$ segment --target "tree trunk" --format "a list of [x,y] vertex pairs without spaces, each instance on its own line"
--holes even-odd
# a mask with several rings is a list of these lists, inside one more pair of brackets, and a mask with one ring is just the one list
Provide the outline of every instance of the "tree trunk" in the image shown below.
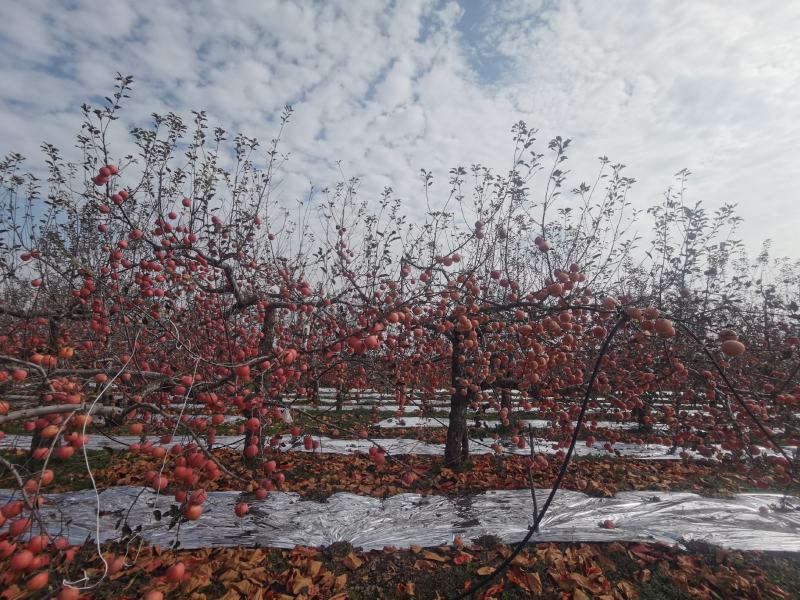
[[[681,393],[676,393],[674,403],[674,414],[676,418],[678,418],[680,411],[682,395]],[[676,452],[678,444],[676,440],[677,436],[673,436],[673,440],[672,445],[670,449],[669,454],[673,454]]]
[[469,448],[467,426],[467,409],[471,399],[471,394],[465,384],[464,377],[464,365],[459,359],[463,354],[463,348],[461,344],[461,334],[454,331],[452,344],[451,385],[455,391],[451,398],[444,463],[447,468],[455,468],[460,466],[469,458]]
[[59,321],[56,317],[52,317],[48,319],[49,331],[49,349],[51,354],[58,357],[59,348],[58,343],[59,329]]
[[638,431],[641,433],[652,433],[652,424],[645,423],[645,418],[650,415],[650,406],[646,403],[642,408],[638,408],[634,407],[632,414],[633,417],[636,418],[638,425]]
[[32,431],[31,442],[29,450],[29,455],[33,455],[34,451],[39,448],[45,447],[49,447],[48,441],[41,437],[41,430],[37,428]]
[[313,397],[311,401],[311,405],[317,406],[320,400],[320,387],[319,378],[315,378],[313,383],[312,392]]
[[469,443],[468,430],[466,424],[466,409],[463,420],[464,425],[462,434],[461,455],[461,464],[463,465],[469,458]]
[[268,305],[265,309],[264,318],[262,324],[262,336],[259,349],[262,356],[269,354],[273,350],[274,340],[275,308]]
[[[111,406],[119,407],[124,410],[128,408],[128,404],[125,396],[121,394],[117,397],[112,393],[107,399],[101,398],[98,402]],[[104,422],[106,426],[114,427],[123,425],[125,419],[121,413],[118,415],[108,415],[104,417]]]
[[336,400],[335,408],[336,412],[341,412],[343,408],[343,403],[346,396],[346,393],[344,385],[340,385],[337,389]]
[[[262,336],[259,347],[259,351],[262,356],[267,356],[273,351],[274,341],[275,308],[268,306],[265,309],[264,318],[262,324]],[[254,470],[259,466],[259,457],[263,451],[264,445],[260,429],[255,431],[246,428],[245,432],[244,447],[247,449],[248,445],[255,444],[259,450],[259,454],[255,457],[249,458],[244,455],[242,457],[243,464]],[[246,419],[256,416],[260,417],[252,407],[246,407],[242,415]]]
[[460,466],[462,462],[468,458],[468,441],[466,419],[468,403],[465,396],[461,396],[457,390],[451,397],[451,401],[447,434],[445,449],[445,466],[452,468]]
[[509,388],[503,387],[501,390],[501,408],[506,408],[510,410],[511,408],[511,396]]

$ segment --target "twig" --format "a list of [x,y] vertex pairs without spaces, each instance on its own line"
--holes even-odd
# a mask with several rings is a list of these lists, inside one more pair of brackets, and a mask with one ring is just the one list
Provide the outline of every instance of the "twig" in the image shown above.
[[508,557],[503,560],[491,574],[481,579],[476,583],[449,600],[460,600],[472,596],[475,592],[484,587],[504,572],[512,562],[522,551],[538,528],[562,483],[575,448],[594,384],[601,367],[602,359],[605,355],[613,338],[621,326],[630,318],[623,312],[605,339],[599,353],[588,383],[570,445],[562,463],[557,477],[543,506],[524,538],[517,545]]

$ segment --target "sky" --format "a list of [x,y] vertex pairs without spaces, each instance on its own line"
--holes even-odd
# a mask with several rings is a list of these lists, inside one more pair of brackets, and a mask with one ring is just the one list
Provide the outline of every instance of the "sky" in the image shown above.
[[[568,189],[595,178],[601,154],[626,165],[625,173],[637,180],[629,197],[637,209],[658,203],[680,169],[691,170],[687,200],[701,200],[710,209],[735,202],[744,221],[740,236],[754,253],[766,237],[772,239],[774,254],[800,258],[796,237],[800,224],[800,48],[794,33],[800,30],[800,3],[782,0],[491,0],[395,0],[343,0],[332,2],[261,0],[205,0],[173,2],[158,0],[4,0],[0,5],[0,155],[15,151],[34,159],[42,140],[71,149],[80,124],[80,104],[110,94],[116,72],[135,76],[133,95],[122,115],[122,128],[147,124],[149,113],[173,111],[190,120],[192,110],[207,110],[211,123],[268,142],[275,134],[282,107],[289,102],[295,110],[281,149],[291,153],[280,192],[287,202],[346,177],[361,177],[363,196],[376,198],[384,186],[391,186],[413,213],[424,211],[420,168],[434,172],[434,194],[445,195],[449,168],[480,163],[506,173],[513,153],[510,128],[518,119],[539,130],[537,150],[545,153],[550,137],[571,138]],[[637,226],[646,238],[650,224],[645,218]],[[543,185],[533,184],[533,195],[544,193]]]

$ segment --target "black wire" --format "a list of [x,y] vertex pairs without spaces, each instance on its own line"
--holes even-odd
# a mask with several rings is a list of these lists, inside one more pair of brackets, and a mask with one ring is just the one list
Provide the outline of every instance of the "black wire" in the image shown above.
[[562,462],[559,473],[541,510],[530,527],[525,537],[516,546],[510,555],[503,560],[495,569],[493,573],[480,580],[468,589],[449,599],[450,600],[460,600],[472,596],[475,592],[484,587],[504,572],[506,568],[510,565],[516,556],[520,554],[538,528],[562,483],[575,448],[588,404],[593,386],[600,369],[602,360],[606,353],[611,341],[619,329],[629,318],[626,314],[622,313],[614,326],[608,334],[602,345],[587,386],[569,448]]

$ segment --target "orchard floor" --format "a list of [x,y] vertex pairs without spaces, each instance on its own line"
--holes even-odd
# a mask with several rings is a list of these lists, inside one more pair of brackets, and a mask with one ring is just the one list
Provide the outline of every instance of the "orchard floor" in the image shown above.
[[[389,456],[380,467],[366,455],[297,453],[275,454],[276,472],[283,473],[286,479],[279,490],[298,493],[302,498],[322,500],[339,491],[381,498],[403,493],[450,495],[495,490],[526,489],[530,487],[526,457],[517,455],[474,455],[463,468],[456,470],[443,468],[441,457],[418,455]],[[579,457],[574,459],[562,484],[562,489],[584,492],[590,496],[609,497],[621,491],[683,491],[714,497],[752,491],[784,493],[800,496],[800,486],[772,484],[757,486],[755,482],[770,474],[768,466],[742,468],[723,462],[688,460],[655,461],[613,457],[603,458]],[[161,461],[152,457],[105,449],[88,452],[96,485],[101,488],[124,485],[146,485],[146,472],[160,469]],[[200,480],[199,485],[210,491],[225,490],[254,490],[264,473],[254,473],[240,462],[241,454],[231,450],[219,449],[212,452],[218,461],[247,482],[243,483],[224,473],[214,481]],[[82,453],[77,453],[66,461],[53,461],[48,465],[56,472],[55,483],[47,488],[46,492],[64,492],[90,488],[92,483],[86,471]],[[545,489],[552,485],[558,470],[558,462],[552,459],[546,467],[537,467],[533,473],[534,488]],[[3,450],[1,455],[20,466],[22,475],[33,474],[41,463],[31,461],[24,450]],[[14,482],[4,473],[0,478],[0,488],[12,488]],[[174,461],[168,456],[164,472],[171,473]],[[408,485],[402,478],[408,473],[414,473],[414,481]]]
[[[295,547],[291,549],[245,547],[238,528],[231,547],[166,550],[147,545],[103,545],[107,559],[124,556],[132,566],[106,578],[101,586],[82,598],[139,599],[149,590],[161,590],[168,599],[314,599],[449,598],[487,574],[511,549],[497,538],[486,536],[452,546],[362,551],[342,541],[322,548]],[[733,598],[800,598],[800,553],[770,553],[722,549],[685,541],[681,549],[661,543],[618,542],[531,544],[505,573],[474,598],[632,599]],[[530,479],[526,454],[474,454],[460,470],[443,468],[441,454],[388,454],[382,466],[364,453],[342,447],[332,453],[289,451],[274,454],[275,472],[286,476],[278,491],[299,493],[300,498],[331,503],[331,495],[341,492],[382,499],[409,493],[453,498],[493,490],[547,490],[555,479],[559,461],[550,455],[548,465],[538,464]],[[724,460],[689,459],[645,460],[602,452],[599,456],[575,456],[561,488],[604,499],[623,492],[690,492],[714,499],[752,491],[800,496],[800,485],[780,485],[780,474],[764,458],[747,467]],[[442,444],[445,433],[443,427],[421,426],[412,419],[399,420],[388,412],[359,409],[340,413],[317,411],[295,417],[295,425],[331,439],[353,440],[354,434],[365,430],[375,437]],[[120,449],[133,442],[128,438],[115,448],[91,449],[87,454],[98,489],[146,485],[146,472],[163,468],[161,459]],[[5,563],[0,559],[0,598],[52,599],[62,579],[99,578],[103,572],[93,544],[87,544],[70,563],[53,562],[49,589],[40,593],[19,592],[23,581],[9,580]],[[215,461],[233,471],[209,482],[201,468],[198,486],[211,491],[242,491],[245,501],[269,473],[252,471],[241,462],[241,450],[218,448],[212,451]],[[92,488],[81,451],[68,459],[48,463],[57,476],[45,492],[75,492]],[[581,445],[588,434],[629,444],[659,443],[658,433],[642,433],[631,428],[604,427],[600,422],[593,432],[581,431]],[[32,476],[42,465],[29,459],[27,452],[6,447],[0,454],[17,465],[22,477]],[[513,434],[513,430],[490,420],[470,429],[470,434],[491,441],[492,436]],[[111,440],[129,433],[127,427],[92,427],[91,437]],[[570,431],[540,424],[533,435],[550,441],[563,440]],[[187,566],[187,575],[181,583],[167,582],[166,567],[180,560]],[[217,429],[220,434],[236,434],[239,420],[236,416]],[[276,421],[266,433],[287,436],[292,426]],[[170,431],[165,424],[149,424],[148,440]],[[15,482],[0,468],[0,488],[13,488]],[[163,471],[172,480],[175,464],[168,454]],[[303,533],[288,543],[320,544]],[[302,439],[292,438],[291,450],[302,450]],[[551,539],[598,539],[594,537],[555,537]],[[20,449],[27,446],[22,436],[15,442]],[[781,434],[793,442],[793,431]],[[771,543],[753,548],[779,547]],[[9,430],[9,436],[25,434]],[[171,487],[161,493],[170,496]]]
[[[462,544],[435,547],[362,551],[342,542],[321,548],[296,547],[292,549],[231,547],[168,550],[146,545],[104,544],[106,560],[124,556],[130,566],[104,580],[103,584],[83,599],[140,599],[150,590],[161,590],[167,599],[281,600],[446,599],[492,572],[494,566],[510,553],[510,547],[491,535]],[[726,599],[733,598],[780,599],[800,598],[800,553],[745,552],[689,543],[683,549],[659,543],[531,543],[509,569],[473,598],[585,600],[591,598],[614,600]],[[457,495],[492,489],[526,489],[529,485],[525,456],[474,455],[463,470],[442,469],[441,457],[406,455],[391,457],[380,467],[365,455],[286,453],[276,455],[277,469],[287,477],[280,489],[296,492],[305,498],[320,500],[340,491],[382,498],[407,492]],[[731,464],[690,460],[652,461],[612,457],[574,459],[563,487],[606,498],[624,490],[687,491],[709,496],[723,496],[753,489],[754,472],[740,472]],[[6,579],[8,571],[0,560],[0,597],[39,600],[53,597],[61,581],[88,577],[94,581],[104,573],[93,544],[87,543],[70,563],[53,562],[48,591],[31,593],[20,590],[22,582]],[[98,488],[144,484],[144,473],[160,466],[155,458],[99,449],[88,453]],[[59,485],[48,488],[50,492],[89,489],[81,454],[66,461],[52,463]],[[241,453],[230,450],[214,450],[219,462],[232,466],[237,475],[252,480],[253,474],[237,460]],[[557,466],[554,461],[534,473],[534,486],[542,490],[552,484]],[[242,490],[242,484],[225,475],[214,481],[200,481],[207,490]],[[180,583],[166,581],[166,568],[178,561],[185,563],[188,573]],[[25,468],[35,469],[23,451],[5,450],[2,455]],[[401,477],[410,471],[418,475],[415,483],[405,486]],[[800,489],[776,487],[772,490],[800,496]],[[10,487],[1,479],[0,487]]]
[[[390,548],[363,552],[341,542],[321,549],[298,546],[290,550],[259,548],[207,548],[174,551],[145,546],[116,544],[103,547],[106,560],[126,555],[129,566],[106,578],[102,585],[84,598],[124,600],[141,598],[150,590],[162,591],[167,599],[212,600],[313,600],[448,599],[493,571],[493,567],[510,554],[512,548],[487,535],[471,544],[400,550]],[[511,568],[478,593],[473,598],[580,600],[595,598],[607,600],[754,599],[800,599],[800,558],[796,555],[730,551],[697,544],[685,551],[661,544],[615,543],[584,544],[530,544],[513,562]],[[51,562],[50,588],[33,593],[21,591],[17,584],[7,580],[8,572],[0,562],[0,586],[5,587],[2,597],[38,600],[52,598],[62,580],[88,577],[92,583],[102,576],[103,569],[94,546],[86,544],[71,562]],[[180,561],[188,568],[182,582],[171,582],[165,577],[168,566]]]

